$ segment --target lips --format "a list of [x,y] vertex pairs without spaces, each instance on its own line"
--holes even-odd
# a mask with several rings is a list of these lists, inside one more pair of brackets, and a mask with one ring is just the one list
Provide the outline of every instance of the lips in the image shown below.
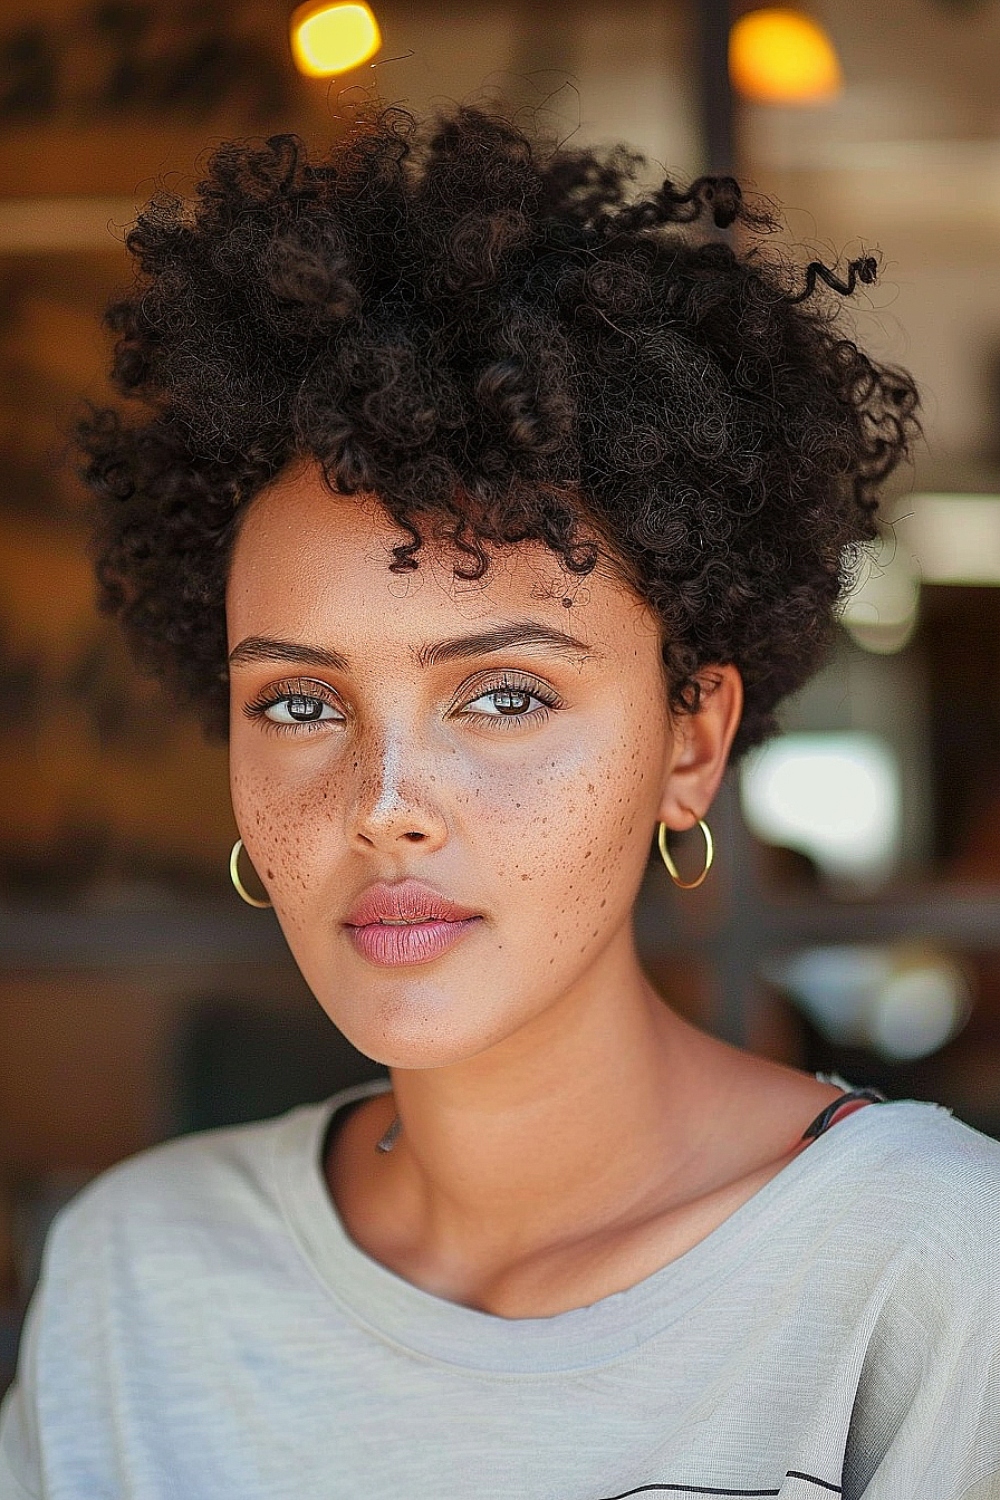
[[347,914],[344,924],[349,937],[358,952],[370,962],[383,967],[428,962],[452,947],[468,930],[481,920],[480,914],[449,899],[417,881],[407,880],[396,884],[378,883],[364,891]]
[[346,917],[346,925],[360,927],[378,923],[390,924],[462,921],[476,917],[479,913],[451,901],[437,892],[415,880],[406,880],[397,884],[380,883],[373,885],[363,892]]

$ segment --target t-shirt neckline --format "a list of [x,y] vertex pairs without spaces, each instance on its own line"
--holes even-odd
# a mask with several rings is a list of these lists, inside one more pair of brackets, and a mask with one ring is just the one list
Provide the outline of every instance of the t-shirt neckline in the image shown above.
[[355,1322],[377,1337],[424,1358],[486,1374],[533,1375],[588,1369],[623,1357],[677,1321],[752,1256],[768,1252],[768,1229],[779,1227],[796,1192],[804,1201],[799,1210],[808,1213],[823,1201],[831,1175],[843,1170],[846,1150],[855,1171],[858,1151],[877,1138],[870,1119],[910,1107],[934,1108],[909,1099],[857,1110],[812,1142],[702,1240],[634,1285],[583,1307],[540,1318],[508,1319],[451,1302],[414,1285],[373,1259],[350,1238],[328,1191],[321,1154],[332,1117],[342,1108],[390,1089],[389,1081],[380,1079],[342,1090],[321,1104],[298,1107],[276,1122],[271,1166],[274,1190],[291,1233],[323,1288]]

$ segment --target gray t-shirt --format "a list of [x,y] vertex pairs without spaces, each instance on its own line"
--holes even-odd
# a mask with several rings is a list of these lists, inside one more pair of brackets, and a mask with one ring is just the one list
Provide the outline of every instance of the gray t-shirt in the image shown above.
[[912,1100],[870,1105],[838,1121],[701,1242],[629,1290],[548,1319],[507,1320],[450,1303],[414,1287],[366,1256],[346,1235],[326,1190],[320,1159],[332,1111],[371,1090],[362,1087],[268,1121],[169,1141],[102,1174],[61,1211],[47,1240],[41,1281],[28,1313],[17,1380],[0,1411],[0,1500],[607,1500],[628,1495],[776,1496],[783,1500],[997,1500],[1000,1495],[1000,1144],[957,1122],[945,1108]]

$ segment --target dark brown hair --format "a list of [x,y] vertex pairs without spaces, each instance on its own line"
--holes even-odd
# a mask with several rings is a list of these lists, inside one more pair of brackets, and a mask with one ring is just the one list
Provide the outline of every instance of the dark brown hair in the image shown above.
[[463,107],[423,128],[401,110],[369,110],[320,158],[292,136],[221,146],[191,202],[160,195],[144,210],[128,237],[138,279],[107,316],[118,338],[112,374],[129,407],[92,411],[78,428],[87,479],[99,499],[98,566],[104,608],[119,615],[137,656],[221,727],[226,713],[224,593],[230,546],[242,508],[295,457],[314,456],[338,492],[374,492],[402,531],[393,567],[416,568],[425,538],[450,541],[460,573],[481,576],[494,546],[540,539],[577,575],[594,567],[596,533],[664,623],[664,658],[674,708],[696,708],[699,672],[714,663],[735,663],[745,681],[746,705],[737,751],[769,733],[776,704],[818,664],[852,555],[873,535],[878,486],[902,458],[915,428],[916,393],[907,375],[875,364],[838,325],[837,303],[876,273],[871,257],[852,262],[843,280],[816,261],[802,270],[766,250],[767,213],[748,207],[733,179],[701,178],[683,191],[669,181],[646,193],[634,187],[641,160],[628,152],[542,149],[506,119]]

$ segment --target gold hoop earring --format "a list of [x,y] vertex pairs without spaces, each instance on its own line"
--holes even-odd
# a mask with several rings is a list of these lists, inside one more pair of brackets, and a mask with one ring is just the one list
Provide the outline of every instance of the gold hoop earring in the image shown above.
[[239,855],[243,848],[243,842],[241,838],[235,842],[231,852],[229,864],[230,875],[233,886],[244,902],[255,908],[261,909],[270,908],[272,904],[270,900],[262,900],[252,897],[244,886],[240,877],[238,865]]
[[667,840],[669,830],[664,822],[658,823],[658,848],[664,864],[674,884],[681,890],[693,890],[702,885],[711,869],[714,859],[714,842],[710,829],[704,820],[698,819],[698,826],[702,831],[705,841],[705,862],[702,872],[694,881],[684,882],[680,877],[668,847]]

